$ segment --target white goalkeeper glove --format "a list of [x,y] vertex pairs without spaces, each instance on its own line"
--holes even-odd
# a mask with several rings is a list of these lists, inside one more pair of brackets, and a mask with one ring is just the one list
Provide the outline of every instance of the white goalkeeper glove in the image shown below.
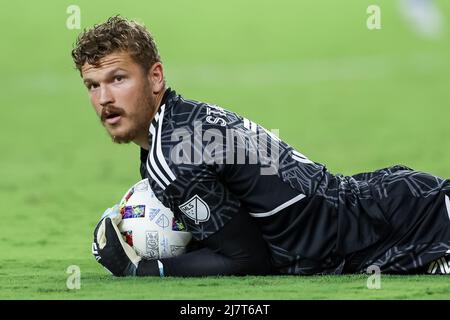
[[122,219],[122,216],[119,211],[119,206],[115,204],[115,206],[106,210],[94,231],[94,241],[92,245],[92,252],[97,261],[101,264],[111,273],[115,276],[135,276],[138,264],[141,259],[132,247],[125,242],[118,228],[118,226]]

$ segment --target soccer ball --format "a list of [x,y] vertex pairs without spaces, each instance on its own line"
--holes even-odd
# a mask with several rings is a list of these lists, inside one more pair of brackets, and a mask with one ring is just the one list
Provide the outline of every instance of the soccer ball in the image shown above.
[[134,248],[138,255],[146,259],[158,259],[178,256],[186,251],[186,247],[191,239],[191,234],[186,231],[182,223],[176,220],[172,211],[161,203],[156,197],[149,184],[148,179],[145,179],[138,182],[130,188],[120,201],[119,208],[122,220],[118,227],[127,243]]

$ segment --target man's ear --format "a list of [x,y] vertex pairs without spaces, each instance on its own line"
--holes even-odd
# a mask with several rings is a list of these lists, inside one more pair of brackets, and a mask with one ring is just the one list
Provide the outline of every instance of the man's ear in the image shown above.
[[165,88],[164,79],[164,73],[163,66],[161,62],[155,62],[150,68],[148,72],[147,76],[152,88],[153,94],[157,94],[161,92]]

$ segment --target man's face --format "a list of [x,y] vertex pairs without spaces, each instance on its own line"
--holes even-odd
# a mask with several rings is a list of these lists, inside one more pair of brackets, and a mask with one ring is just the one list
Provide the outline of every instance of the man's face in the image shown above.
[[94,66],[86,63],[81,69],[83,81],[88,89],[91,103],[105,128],[116,143],[127,143],[141,139],[147,139],[148,128],[154,112],[156,109],[156,100],[152,92],[152,83],[151,79],[131,57],[127,52],[118,52],[106,56],[99,61],[99,65]]

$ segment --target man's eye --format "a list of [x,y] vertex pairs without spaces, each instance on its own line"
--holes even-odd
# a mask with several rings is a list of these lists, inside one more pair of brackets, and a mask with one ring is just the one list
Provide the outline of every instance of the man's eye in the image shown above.
[[98,87],[98,85],[96,84],[90,84],[88,85],[87,86],[88,90],[92,90]]
[[115,76],[115,81],[117,82],[121,82],[124,78],[124,76]]

